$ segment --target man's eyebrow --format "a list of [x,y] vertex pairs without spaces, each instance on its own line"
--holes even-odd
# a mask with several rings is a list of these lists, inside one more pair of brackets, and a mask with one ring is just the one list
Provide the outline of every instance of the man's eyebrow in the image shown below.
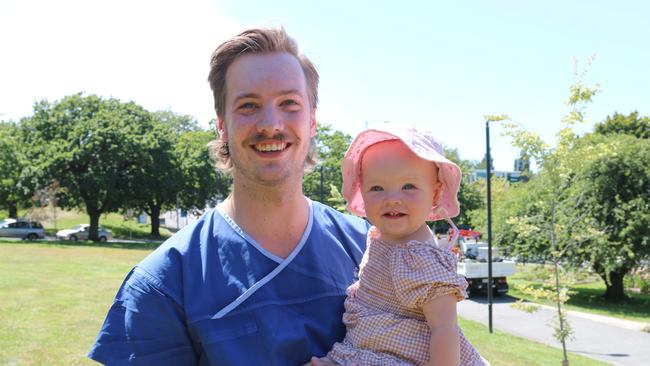
[[234,101],[237,101],[241,99],[252,98],[259,98],[260,96],[259,94],[253,93],[242,93],[244,94],[240,94],[235,97]]
[[280,95],[297,94],[301,94],[299,93],[301,92],[296,89],[291,89],[287,90],[283,90],[276,93],[276,95]]
[[[252,98],[260,98],[261,96],[260,94],[254,93],[244,93],[237,95],[234,99],[235,102],[241,99]],[[279,96],[283,95],[296,94],[300,95],[300,91],[296,89],[290,89],[286,90],[282,90],[275,93],[275,95]]]

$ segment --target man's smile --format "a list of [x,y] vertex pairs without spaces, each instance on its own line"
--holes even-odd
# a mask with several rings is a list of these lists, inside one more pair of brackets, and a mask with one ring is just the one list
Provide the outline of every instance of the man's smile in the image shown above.
[[276,142],[274,143],[258,143],[253,145],[253,147],[256,151],[261,152],[276,152],[285,150],[290,144],[289,144],[285,142]]

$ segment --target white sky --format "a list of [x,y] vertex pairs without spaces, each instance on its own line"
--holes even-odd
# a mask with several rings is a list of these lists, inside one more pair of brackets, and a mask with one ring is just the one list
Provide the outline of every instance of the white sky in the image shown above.
[[[413,123],[432,129],[447,146],[459,149],[464,159],[481,160],[485,150],[484,114],[506,114],[551,143],[557,131],[572,78],[572,57],[583,63],[593,52],[598,55],[586,81],[601,84],[602,91],[586,111],[591,123],[581,128],[584,132],[613,112],[650,114],[650,20],[650,5],[643,1],[622,1],[588,0],[529,2],[517,0],[467,0],[460,2],[410,1],[331,1],[322,3],[301,1],[117,0],[4,0],[0,2],[0,119],[16,121],[31,114],[33,102],[44,98],[53,101],[80,91],[135,101],[150,110],[166,109],[195,116],[204,126],[213,116],[211,93],[206,80],[210,53],[220,42],[250,25],[283,25],[318,68],[321,76],[319,120],[354,135],[366,126],[385,120]],[[516,153],[495,125],[492,131],[492,152],[497,170],[511,170]]]

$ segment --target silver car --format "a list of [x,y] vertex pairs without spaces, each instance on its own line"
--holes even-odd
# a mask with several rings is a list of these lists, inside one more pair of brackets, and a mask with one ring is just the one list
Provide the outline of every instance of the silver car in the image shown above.
[[[75,241],[80,240],[88,240],[90,225],[88,224],[80,224],[71,229],[66,229],[58,231],[56,235],[58,239]],[[112,235],[111,231],[100,227],[98,229],[98,237],[99,241],[106,241],[112,239]]]
[[15,237],[30,240],[34,240],[45,237],[45,232],[43,227],[38,221],[24,220],[8,219],[0,222],[0,236],[5,237]]

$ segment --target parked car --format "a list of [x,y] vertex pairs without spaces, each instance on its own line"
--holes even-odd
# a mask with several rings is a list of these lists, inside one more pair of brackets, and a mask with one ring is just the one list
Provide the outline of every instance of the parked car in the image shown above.
[[[74,241],[81,240],[87,240],[89,235],[90,225],[88,224],[80,224],[71,229],[67,229],[61,230],[56,233],[57,238],[64,240],[70,240]],[[99,241],[106,241],[112,239],[112,234],[110,230],[99,227],[98,230],[98,237]]]
[[0,225],[0,236],[7,237],[17,237],[23,239],[34,240],[45,237],[45,232],[43,226],[37,221],[17,219],[8,219],[1,222]]

